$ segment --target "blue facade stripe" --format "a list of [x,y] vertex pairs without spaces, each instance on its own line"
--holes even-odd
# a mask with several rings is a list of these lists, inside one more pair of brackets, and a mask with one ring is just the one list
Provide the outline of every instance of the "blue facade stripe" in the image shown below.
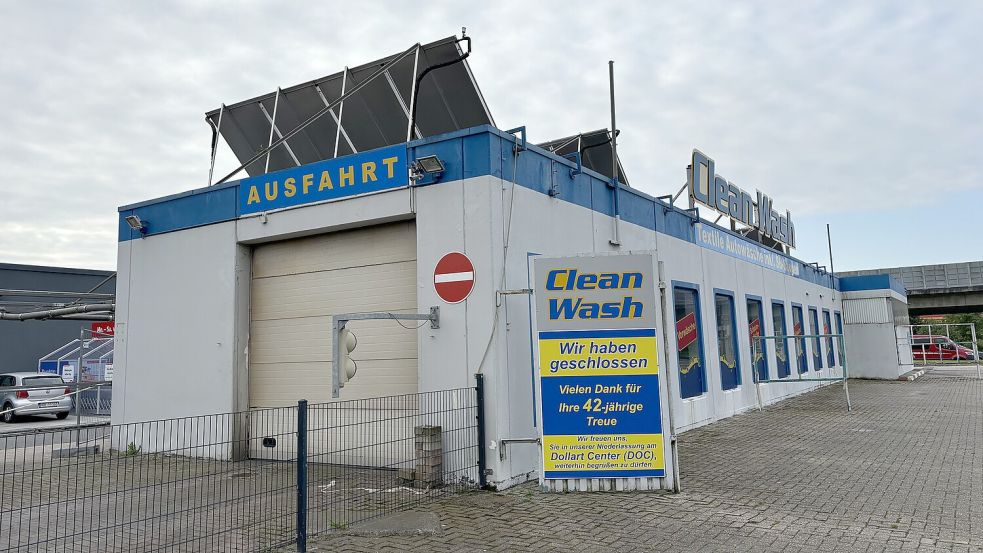
[[655,329],[615,329],[611,330],[555,331],[543,331],[539,333],[540,339],[572,339],[596,337],[603,338],[636,337],[654,337],[656,334]]
[[853,291],[882,290],[892,290],[897,292],[902,295],[906,295],[907,291],[902,283],[895,278],[888,274],[878,274],[874,275],[864,275],[858,276],[840,277],[840,290],[844,292]]
[[[576,163],[529,144],[516,158],[513,149],[517,142],[513,136],[487,124],[406,143],[407,159],[411,161],[427,155],[437,155],[445,164],[446,170],[440,177],[438,183],[490,175],[609,216],[614,216],[614,191],[609,179],[585,167],[580,174],[572,174],[576,168]],[[130,230],[123,220],[126,215],[135,214],[149,222],[146,235],[152,235],[233,220],[239,216],[237,201],[239,181],[121,207],[120,214],[119,241],[141,238],[141,233]],[[621,216],[624,221],[695,244],[694,217],[685,211],[632,188],[622,187],[618,192]],[[830,275],[787,255],[777,254],[800,264],[802,268],[799,278],[823,287],[830,287]],[[742,236],[714,225],[718,229],[746,241]]]
[[237,204],[238,187],[222,187],[203,191],[192,195],[182,195],[168,198],[158,203],[146,204],[128,209],[121,207],[119,223],[119,240],[124,241],[143,237],[140,232],[132,229],[126,224],[124,218],[129,215],[138,215],[145,225],[148,235],[158,234],[234,220],[238,217]]

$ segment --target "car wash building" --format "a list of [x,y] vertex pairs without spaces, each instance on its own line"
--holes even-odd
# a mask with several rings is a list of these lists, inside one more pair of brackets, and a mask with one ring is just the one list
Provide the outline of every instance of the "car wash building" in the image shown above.
[[[645,328],[621,325],[647,339],[660,380],[650,399],[660,406],[658,421],[667,445],[680,432],[815,389],[843,372],[843,345],[830,337],[795,340],[794,336],[843,335],[844,313],[839,280],[821,267],[788,256],[796,238],[792,216],[766,195],[744,191],[720,176],[726,166],[697,151],[679,163],[680,176],[688,175],[691,203],[649,196],[629,186],[623,168],[615,164],[606,129],[533,145],[524,129],[498,130],[465,61],[471,40],[452,37],[343,72],[215,110],[206,116],[215,136],[227,141],[248,176],[120,208],[114,423],[292,405],[302,398],[314,403],[469,387],[483,374],[488,483],[502,489],[537,477],[543,470],[543,424],[550,424],[541,373],[543,323],[537,323],[543,287],[554,286],[574,302],[615,283],[642,288],[653,313]],[[332,317],[344,313],[439,314],[439,326],[375,319],[351,323],[358,336],[358,373],[339,390],[333,360]],[[673,461],[666,455],[664,472],[650,478],[613,477],[599,486],[570,475],[568,489],[666,488]],[[634,314],[635,304],[586,303],[564,303],[569,313]],[[610,271],[605,262],[628,255],[648,268]],[[699,211],[724,213],[733,223],[726,228],[700,218]],[[548,259],[565,272],[551,274],[537,260]]]

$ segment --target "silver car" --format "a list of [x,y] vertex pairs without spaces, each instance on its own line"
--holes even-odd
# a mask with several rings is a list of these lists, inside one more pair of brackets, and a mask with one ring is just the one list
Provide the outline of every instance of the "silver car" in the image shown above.
[[19,372],[15,373],[0,374],[0,420],[6,423],[15,422],[18,416],[48,414],[55,415],[57,419],[65,419],[71,410],[73,402],[70,390],[58,375],[33,372]]

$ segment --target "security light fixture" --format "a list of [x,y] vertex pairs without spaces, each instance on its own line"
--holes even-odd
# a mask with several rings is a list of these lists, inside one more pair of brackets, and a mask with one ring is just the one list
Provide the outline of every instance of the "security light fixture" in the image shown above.
[[123,218],[130,228],[134,230],[138,231],[144,234],[147,232],[146,223],[140,219],[140,217],[136,215],[129,215]]
[[435,155],[431,155],[429,156],[421,157],[416,160],[420,168],[425,172],[429,174],[440,174],[445,171],[445,167],[442,161]]

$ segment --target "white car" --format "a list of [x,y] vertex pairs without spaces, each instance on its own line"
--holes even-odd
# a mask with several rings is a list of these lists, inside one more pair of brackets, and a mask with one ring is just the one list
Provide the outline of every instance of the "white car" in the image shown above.
[[19,416],[34,415],[53,415],[58,419],[65,419],[71,410],[73,403],[71,391],[58,375],[33,372],[19,372],[15,373],[0,374],[0,420],[6,423],[15,422]]

